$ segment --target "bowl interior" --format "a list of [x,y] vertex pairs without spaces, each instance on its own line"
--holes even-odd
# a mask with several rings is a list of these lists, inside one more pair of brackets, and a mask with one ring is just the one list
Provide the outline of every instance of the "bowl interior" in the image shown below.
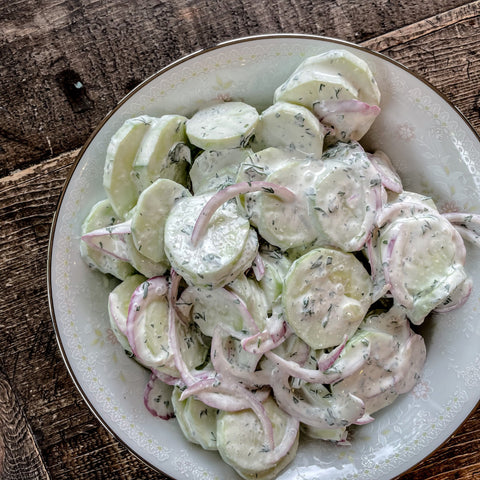
[[[374,72],[382,94],[382,111],[363,143],[370,150],[381,149],[389,155],[404,181],[404,188],[432,196],[442,211],[480,212],[480,146],[476,134],[454,108],[431,87],[399,65],[381,56],[340,41],[300,35],[278,35],[236,40],[185,58],[164,69],[128,95],[103,123],[83,149],[62,196],[52,232],[49,266],[49,290],[53,319],[62,353],[72,376],[90,407],[104,424],[137,455],[154,467],[177,479],[214,479],[235,478],[233,471],[223,463],[217,453],[205,451],[185,441],[174,419],[167,422],[152,417],[143,406],[143,390],[149,374],[125,355],[109,328],[105,299],[114,282],[87,268],[79,256],[80,226],[92,205],[105,196],[102,186],[103,165],[107,146],[112,135],[127,118],[143,114],[158,116],[169,113],[189,115],[214,98],[241,100],[262,109],[271,104],[274,90],[304,58],[334,48],[347,48],[368,62]],[[376,415],[375,422],[353,430],[351,446],[341,448],[326,442],[303,440],[295,462],[278,478],[285,479],[358,479],[391,478],[408,469],[434,450],[456,429],[475,406],[480,396],[480,321],[478,316],[480,284],[480,252],[468,246],[467,270],[474,280],[474,290],[468,302],[459,310],[433,317],[420,329],[427,343],[427,360],[421,380],[413,390]]]

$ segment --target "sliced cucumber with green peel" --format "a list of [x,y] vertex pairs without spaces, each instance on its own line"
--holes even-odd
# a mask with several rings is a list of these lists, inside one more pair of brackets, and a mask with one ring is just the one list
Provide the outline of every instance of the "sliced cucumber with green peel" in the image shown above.
[[332,393],[350,393],[360,398],[364,401],[367,416],[390,404],[401,394],[411,390],[418,380],[425,361],[426,355],[425,343],[421,336],[413,332],[402,307],[394,306],[387,311],[375,311],[370,313],[361,324],[329,371],[342,373],[342,380],[332,386]]
[[[154,277],[140,284],[132,294],[126,322],[126,335],[133,352],[139,362],[145,366],[155,369],[165,374],[175,377],[179,375],[175,365],[174,353],[169,340],[169,305],[167,297],[168,285],[165,277]],[[179,337],[183,340],[179,346],[183,360],[188,368],[194,368],[203,363],[207,353],[207,348],[200,332],[193,323],[189,324],[180,323],[177,327],[180,331]]]
[[291,202],[285,202],[273,195],[268,195],[261,193],[246,198],[246,209],[251,221],[257,228],[261,236],[271,244],[285,250],[309,244],[317,239],[319,230],[315,213],[313,209],[313,205],[309,197],[309,192],[313,192],[315,178],[322,166],[320,162],[299,162],[291,161],[273,172],[267,177],[267,181],[287,187],[296,194],[296,199]]
[[211,150],[205,151],[196,157],[190,170],[190,177],[193,191],[195,195],[218,190],[236,182],[235,181],[240,164],[248,159],[254,152],[248,148],[233,148],[235,149],[215,150]]
[[255,108],[242,102],[226,102],[213,105],[200,110],[194,114],[192,118],[187,121],[186,128],[187,137],[192,144],[204,150],[217,150],[246,147],[250,138],[254,132],[259,116]]
[[293,263],[286,277],[282,300],[286,320],[294,332],[311,347],[315,349],[324,349],[340,345],[345,335],[352,336],[365,315],[371,303],[372,282],[370,276],[361,263],[354,255],[336,250],[323,248],[317,248],[304,255]]
[[192,246],[191,237],[195,223],[207,201],[211,198],[211,194],[205,194],[181,199],[172,208],[165,224],[165,252],[173,268],[191,285],[215,288],[222,286],[232,280],[231,274],[240,261],[246,243],[250,233],[250,225],[247,219],[239,215],[236,203],[230,202],[223,205],[213,214],[205,234],[197,246]]
[[[84,241],[80,239],[80,253],[83,259],[90,267],[98,270],[103,273],[112,275],[121,280],[123,280],[134,273],[134,269],[129,263],[116,258],[90,246]],[[82,224],[82,235],[103,228],[113,226],[121,220],[118,217],[111,206],[110,201],[105,199],[96,203],[92,208]]]
[[116,133],[112,137],[107,149],[103,178],[103,185],[113,209],[118,217],[124,219],[127,214],[135,205],[137,201],[139,192],[136,184],[132,175],[134,161],[141,143],[145,135],[148,131],[155,120],[153,117],[145,116],[141,116],[126,120]]
[[282,292],[283,288],[283,280],[290,267],[292,262],[281,250],[270,248],[271,249],[262,248],[259,253],[264,265],[264,274],[259,281],[259,284],[263,291],[267,300],[270,313],[274,302]]
[[136,271],[148,278],[164,274],[169,268],[169,263],[166,261],[155,262],[145,256],[139,252],[134,243],[132,235],[128,235],[126,238],[127,245],[130,257],[130,264],[134,267]]
[[191,195],[189,191],[180,184],[168,179],[161,178],[157,180],[142,192],[135,207],[132,212],[131,221],[131,228],[133,241],[138,252],[152,261],[168,264],[168,260],[165,254],[164,247],[164,228],[167,217],[172,207],[179,199]]
[[152,120],[150,128],[141,141],[133,163],[133,175],[139,191],[142,191],[159,178],[168,178],[187,187],[188,170],[191,159],[191,153],[187,144],[186,130],[185,126],[187,118],[180,115],[164,115]]
[[263,330],[268,315],[269,305],[266,295],[258,283],[254,280],[241,273],[233,281],[228,284],[229,290],[240,297],[243,301],[259,330]]
[[190,397],[185,400],[179,400],[182,392],[179,388],[175,388],[171,396],[176,418],[185,437],[191,442],[199,445],[206,450],[217,450],[216,429],[218,410],[208,406],[194,397]]
[[126,351],[130,353],[132,352],[130,345],[126,336],[126,324],[129,306],[132,295],[135,290],[139,285],[147,280],[143,275],[135,274],[128,277],[110,292],[108,300],[108,311],[111,328],[119,342]]
[[201,332],[205,335],[212,337],[216,326],[220,324],[239,332],[248,330],[249,326],[245,324],[245,320],[242,313],[238,299],[225,289],[221,288],[211,290],[206,288],[196,287],[187,287],[182,293],[177,303],[178,309],[188,318],[197,324]]
[[356,55],[346,50],[333,50],[314,56],[307,58],[296,70],[314,70],[326,72],[342,76],[350,82],[356,90],[358,100],[368,103],[370,105],[379,105],[381,94],[373,74],[368,64]]
[[[311,438],[339,442],[346,439],[347,434],[346,427],[328,428],[321,428],[306,424],[301,424],[301,432],[305,434]],[[331,392],[324,385],[319,384],[306,383],[300,386],[300,395],[314,405],[322,402],[325,397],[331,397]]]
[[[396,304],[404,306],[411,322],[418,325],[422,323],[427,315],[436,307],[446,300],[452,292],[467,280],[467,275],[464,268],[465,248],[459,234],[449,222],[435,211],[431,210],[424,213],[418,213],[414,216],[400,217],[382,229],[378,242],[382,264],[386,280],[391,285],[390,289]],[[422,254],[415,255],[416,251]]]
[[367,238],[371,233],[374,227],[376,207],[381,198],[380,186],[382,181],[376,170],[371,164],[366,156],[361,160],[357,161],[350,165],[330,159],[324,161],[324,169],[317,178],[315,186],[314,209],[323,239],[322,244],[339,248],[346,252],[357,251],[364,247]]
[[357,98],[358,92],[350,82],[339,74],[331,73],[327,73],[321,70],[311,69],[299,69],[282,85],[276,89],[274,96],[274,102],[287,102],[301,105],[312,111],[315,104],[323,100],[348,100]]
[[252,147],[257,150],[268,147],[273,147],[286,148],[290,150],[296,150],[320,158],[323,151],[324,138],[326,130],[311,111],[302,106],[284,102],[277,102],[261,113],[252,143]]
[[259,242],[258,236],[256,232],[253,228],[250,228],[247,237],[246,241],[239,259],[233,267],[225,281],[227,283],[234,281],[238,276],[242,274],[251,267],[253,263],[258,252]]
[[[232,467],[245,479],[272,479],[291,462],[298,447],[298,432],[286,454],[273,465],[268,460],[271,453],[265,445],[265,433],[257,416],[252,410],[248,409],[237,412],[229,412],[221,411],[218,416],[217,427],[217,448],[223,460]],[[275,445],[279,445],[284,437],[293,434],[286,431],[289,427],[289,415],[283,412],[270,396],[263,404],[269,418],[272,423]]]

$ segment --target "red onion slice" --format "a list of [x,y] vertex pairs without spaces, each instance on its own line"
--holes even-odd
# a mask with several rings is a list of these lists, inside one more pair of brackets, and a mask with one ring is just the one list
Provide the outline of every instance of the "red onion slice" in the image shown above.
[[449,213],[444,213],[443,217],[447,219],[457,230],[463,239],[480,248],[480,214],[474,214],[454,212]]
[[196,222],[192,233],[191,242],[194,247],[203,236],[208,226],[209,221],[217,209],[229,200],[241,194],[257,192],[262,192],[278,196],[282,200],[288,202],[292,202],[296,197],[294,193],[286,187],[272,183],[263,181],[255,181],[251,182],[242,182],[228,186],[215,194],[206,204],[203,208]]
[[131,258],[130,257],[129,248],[126,241],[126,236],[131,234],[131,220],[118,224],[94,230],[83,235],[81,238],[87,245],[95,249],[122,261],[129,262]]
[[147,409],[153,416],[157,416],[165,420],[172,418],[175,416],[171,399],[171,395],[174,387],[163,382],[153,373],[152,373],[144,391],[144,403]]
[[447,300],[440,305],[435,308],[433,312],[440,313],[446,313],[458,308],[464,305],[469,298],[473,288],[473,282],[471,278],[467,278],[453,293],[448,296]]
[[262,258],[260,254],[258,252],[252,264],[252,269],[256,279],[258,281],[262,280],[265,274],[265,266]]
[[301,422],[318,428],[329,429],[343,427],[356,421],[362,417],[365,412],[365,404],[361,399],[351,394],[344,395],[340,394],[331,396],[327,398],[322,398],[322,405],[315,405],[296,397],[288,381],[288,374],[283,373],[277,368],[273,368],[271,374],[271,385],[278,404],[283,410]]
[[367,156],[372,164],[376,169],[380,176],[383,186],[389,190],[399,194],[403,191],[403,187],[401,179],[395,170],[388,156],[383,152],[378,150],[373,153],[367,153]]
[[126,335],[133,352],[139,361],[147,365],[153,365],[155,361],[151,353],[148,352],[145,343],[145,338],[141,329],[142,317],[145,313],[148,305],[160,297],[166,297],[168,290],[168,285],[165,277],[159,276],[147,280],[137,287],[133,293],[130,302],[127,316],[126,329]]

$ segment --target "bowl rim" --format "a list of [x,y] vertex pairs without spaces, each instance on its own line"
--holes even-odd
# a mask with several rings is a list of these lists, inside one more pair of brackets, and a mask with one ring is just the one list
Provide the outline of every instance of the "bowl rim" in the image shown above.
[[[50,229],[47,256],[47,289],[49,310],[61,356],[70,377],[83,400],[94,416],[110,435],[128,450],[135,457],[155,471],[175,480],[131,448],[107,423],[91,402],[75,374],[73,368],[68,359],[67,353],[60,337],[60,333],[56,318],[52,287],[52,270],[53,246],[59,213],[65,196],[73,176],[85,152],[105,124],[126,102],[149,83],[170,70],[194,58],[217,50],[226,47],[243,43],[262,40],[295,39],[316,40],[336,44],[358,50],[373,55],[402,69],[420,81],[435,93],[452,108],[474,135],[480,144],[480,135],[463,113],[440,90],[423,77],[400,62],[370,48],[343,39],[313,34],[291,33],[267,33],[240,37],[222,41],[211,46],[199,49],[183,56],[169,63],[148,77],[122,97],[112,109],[102,118],[78,152],[65,180],[61,193],[57,201]],[[427,455],[399,475],[403,475],[414,470],[417,466],[431,457],[439,450],[453,437],[480,406],[480,398],[476,404],[449,436]]]

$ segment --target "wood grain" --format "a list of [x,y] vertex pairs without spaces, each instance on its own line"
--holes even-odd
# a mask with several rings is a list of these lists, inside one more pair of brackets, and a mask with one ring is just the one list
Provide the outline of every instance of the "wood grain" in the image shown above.
[[[392,32],[364,42],[363,45],[380,52],[400,62],[431,83],[435,87],[464,114],[475,129],[480,132],[480,48],[480,2],[476,1],[471,3],[407,26]],[[452,47],[456,52],[452,55]]]
[[[234,37],[271,32],[296,32],[328,35],[362,43],[399,61],[425,77],[461,109],[473,126],[480,132],[480,41],[479,24],[480,2],[445,0],[430,2],[374,0],[330,0],[322,2],[311,0],[241,0],[180,0],[176,2],[73,0],[17,0],[0,4],[0,289],[3,297],[0,307],[0,413],[6,405],[0,438],[0,478],[101,479],[165,479],[136,458],[99,423],[78,393],[63,363],[49,315],[46,288],[46,264],[50,225],[65,179],[82,143],[102,118],[134,86],[169,62],[187,53]],[[476,411],[446,444],[414,469],[398,478],[405,480],[480,480],[480,409]],[[23,424],[21,435],[6,437],[7,426]],[[31,458],[29,463],[18,463],[19,458]]]
[[[0,125],[0,176],[81,146],[98,123],[128,91],[168,63],[186,54],[222,41],[242,36],[278,32],[299,32],[330,36],[360,42],[467,3],[461,0],[437,0],[433,2],[392,1],[354,2],[347,0],[186,0],[162,3],[155,0],[136,0],[127,2],[90,0],[77,1],[73,0],[49,1],[18,0],[0,3],[0,79],[0,110],[2,114]],[[207,12],[215,12],[215,19]]]
[[12,389],[9,380],[0,369],[0,470],[2,480],[46,480],[51,479],[44,464],[39,450],[26,418]]

